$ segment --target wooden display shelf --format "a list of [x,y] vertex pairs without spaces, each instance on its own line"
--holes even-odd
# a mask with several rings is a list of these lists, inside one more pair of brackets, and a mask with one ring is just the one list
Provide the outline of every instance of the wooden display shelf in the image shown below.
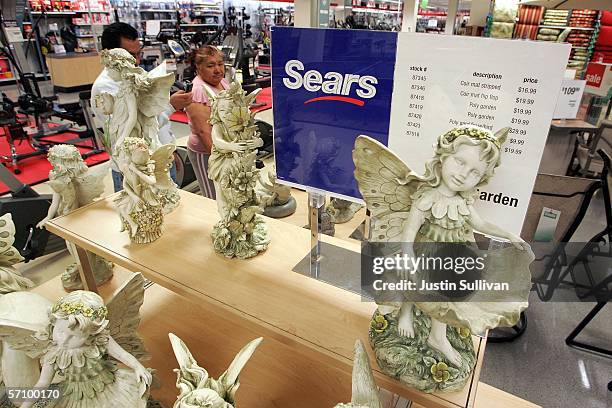
[[[265,355],[251,362],[247,368],[258,373],[252,392],[241,387],[240,396],[245,406],[297,408],[330,407],[350,397],[353,348],[356,338],[368,344],[368,326],[376,304],[363,302],[359,295],[290,271],[310,250],[310,234],[308,230],[273,219],[266,218],[271,241],[267,251],[249,260],[228,259],[215,253],[209,236],[218,218],[216,202],[181,190],[181,205],[164,219],[164,235],[155,242],[145,245],[131,244],[127,233],[119,233],[120,221],[113,204],[114,195],[47,222],[47,229],[80,247],[98,254],[128,270],[142,272],[145,277],[192,302],[178,298],[170,309],[174,311],[166,320],[160,319],[161,338],[167,336],[164,326],[174,324],[177,330],[195,337],[204,343],[202,365],[225,368],[231,357],[246,341],[258,336],[264,337]],[[400,383],[379,371],[370,351],[375,377],[380,387],[427,407],[457,408],[474,405],[486,340],[474,337],[478,361],[472,378],[462,392],[426,394]],[[324,236],[324,241],[359,253],[359,243]],[[198,324],[180,319],[198,307],[205,309]]]
[[[223,313],[219,314],[198,304],[191,304],[189,308],[185,308],[183,298],[157,285],[153,285],[145,290],[145,300],[141,310],[141,323],[138,329],[152,358],[145,364],[156,370],[155,375],[161,386],[152,390],[153,397],[168,407],[172,406],[178,393],[175,383],[176,375],[172,370],[178,367],[166,333],[172,332],[185,341],[195,358],[215,378],[224,371],[236,352],[246,343],[259,335],[258,331],[250,332],[246,329],[239,335],[233,335],[233,320]],[[265,396],[273,390],[292,390],[296,401],[301,398],[313,401],[313,394],[321,385],[321,379],[329,381],[329,388],[337,387],[338,379],[333,377],[335,371],[309,371],[295,372],[293,368],[303,366],[305,356],[295,353],[290,344],[274,344],[265,338],[239,377],[241,384],[237,396],[239,406],[258,408],[287,408],[287,406],[269,402]],[[474,408],[538,408],[538,406],[483,383],[479,383]],[[133,273],[116,266],[113,279],[100,288],[100,295],[107,300]],[[32,290],[53,301],[66,294],[58,277]],[[191,328],[201,326],[204,314],[208,326],[217,330],[198,331]],[[348,401],[348,394],[338,387],[337,401]],[[324,406],[314,402],[309,408]],[[412,408],[426,408],[422,405],[413,404]],[[331,408],[334,404],[323,407]]]

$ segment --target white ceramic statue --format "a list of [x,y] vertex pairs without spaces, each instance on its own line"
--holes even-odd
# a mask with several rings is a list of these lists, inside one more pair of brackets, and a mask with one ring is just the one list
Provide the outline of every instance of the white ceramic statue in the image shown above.
[[[170,89],[174,81],[174,74],[166,72],[165,62],[149,72],[135,66],[135,58],[122,48],[101,51],[101,61],[112,79],[120,83],[119,91],[113,96],[107,93],[101,93],[94,101],[108,116],[104,131],[104,143],[113,160],[117,161],[120,149],[127,137],[144,138],[153,152],[162,147],[158,137],[159,130],[158,115],[168,109]],[[157,192],[163,207],[164,213],[168,213],[177,207],[180,199],[176,185],[172,183],[169,187],[161,189]]]
[[255,185],[258,178],[258,171],[255,166],[256,149],[264,144],[259,137],[253,116],[249,109],[250,104],[255,100],[258,90],[247,95],[239,83],[235,82],[226,90],[214,95],[204,86],[212,102],[210,122],[212,126],[212,140],[213,144],[209,161],[208,176],[214,182],[220,221],[215,225],[212,236],[215,250],[228,257],[249,258],[266,249],[269,243],[266,226],[262,218],[258,215],[261,211],[255,192]]
[[337,198],[332,198],[327,206],[326,205],[325,211],[329,213],[332,218],[333,224],[340,224],[345,223],[351,220],[354,216],[362,207],[361,205],[353,202]]
[[[38,223],[37,227],[43,228],[46,222],[55,217],[65,215],[74,210],[92,202],[104,193],[104,179],[108,173],[109,169],[108,163],[101,164],[90,169],[83,160],[79,151],[74,145],[55,145],[49,149],[48,159],[53,167],[49,174],[49,184],[54,191],[52,201],[46,217]],[[111,279],[113,275],[113,264],[98,255],[88,252],[87,254],[97,285],[101,285]],[[61,277],[64,288],[69,291],[83,288],[76,262],[69,265]],[[65,242],[71,255],[76,259],[76,249],[73,243]]]
[[[32,281],[22,276],[14,265],[24,260],[18,250],[13,246],[15,239],[15,228],[11,214],[7,213],[0,217],[0,319],[13,318],[30,322],[39,321],[41,316],[46,316],[46,308],[50,302],[39,296],[28,292],[22,292],[34,286]],[[12,350],[8,345],[0,341],[0,382],[9,387],[32,387],[39,375],[39,367],[38,360],[30,358],[23,352]],[[40,307],[42,298],[42,308]]]
[[151,243],[162,235],[163,213],[163,195],[157,194],[162,190],[169,189],[173,184],[168,172],[173,160],[174,145],[162,145],[152,155],[145,139],[130,136],[123,140],[122,145],[117,147],[117,161],[119,168],[124,176],[123,183],[123,189],[115,200],[122,224],[122,231],[127,230],[132,241],[136,243]]
[[365,351],[363,344],[360,340],[356,340],[355,345],[352,379],[352,394],[351,403],[343,403],[339,404],[334,408],[383,408],[379,396],[379,391],[377,387],[372,373],[368,355]]
[[[24,322],[0,319],[0,337],[15,349],[24,351],[31,357],[41,356],[42,370],[35,387],[48,388],[57,374],[61,380],[58,385],[61,390],[61,399],[49,403],[48,407],[65,408],[87,408],[146,407],[152,375],[137,359],[145,356],[143,343],[136,333],[140,319],[138,314],[144,298],[144,280],[141,274],[136,274],[120,288],[106,306],[99,295],[86,291],[74,291],[57,301],[49,312],[47,321],[42,324],[31,324]],[[20,407],[25,408],[33,406],[33,402],[26,402]],[[117,362],[121,363],[128,368],[118,368]]]
[[263,338],[258,338],[253,340],[240,350],[226,371],[216,380],[210,377],[207,371],[199,366],[182,340],[170,332],[169,337],[180,368],[174,370],[177,374],[176,386],[181,392],[172,408],[236,408],[235,395],[240,385],[238,377],[244,367]]
[[[372,241],[385,242],[402,242],[402,252],[410,258],[436,256],[441,243],[453,243],[467,248],[474,239],[473,230],[508,240],[514,244],[495,253],[488,252],[489,260],[498,259],[497,264],[485,271],[490,281],[513,282],[512,301],[482,302],[472,301],[411,303],[376,299],[379,308],[373,317],[370,330],[370,339],[380,367],[386,373],[427,392],[438,390],[451,391],[461,389],[469,379],[475,363],[475,355],[470,332],[484,334],[486,330],[500,326],[512,326],[518,321],[521,311],[527,307],[527,299],[531,285],[529,267],[534,255],[528,246],[521,238],[482,219],[473,206],[478,188],[486,184],[500,163],[501,148],[508,132],[508,127],[494,135],[488,130],[474,127],[459,127],[451,130],[440,136],[435,147],[433,159],[426,164],[426,173],[422,176],[416,175],[394,154],[380,143],[366,136],[358,136],[352,156],[356,165],[355,175],[362,195],[373,218]],[[416,275],[426,281],[429,277],[426,270],[416,270]],[[446,277],[452,279],[460,273],[453,271]]]
[[34,286],[32,281],[23,277],[13,265],[23,261],[24,259],[16,248],[12,247],[15,241],[15,226],[10,213],[6,213],[0,217],[0,296],[4,294],[27,289]]

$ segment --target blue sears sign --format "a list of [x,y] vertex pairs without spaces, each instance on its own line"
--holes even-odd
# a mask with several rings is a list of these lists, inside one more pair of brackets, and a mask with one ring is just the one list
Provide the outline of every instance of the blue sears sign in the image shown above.
[[275,159],[277,176],[279,180],[297,185],[355,198],[361,198],[353,173],[352,151],[356,137],[361,134],[366,134],[387,145],[396,54],[397,33],[354,30],[344,30],[273,27],[272,32],[272,82],[273,94]]

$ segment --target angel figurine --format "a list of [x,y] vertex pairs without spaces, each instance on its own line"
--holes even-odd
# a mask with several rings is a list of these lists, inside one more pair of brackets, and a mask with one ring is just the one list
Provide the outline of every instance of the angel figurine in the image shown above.
[[[46,222],[55,217],[65,215],[74,210],[92,202],[104,193],[104,179],[108,173],[109,167],[107,163],[99,165],[90,169],[83,160],[79,151],[74,145],[55,145],[48,150],[48,159],[53,167],[49,174],[49,183],[53,191],[52,202],[49,208],[47,216],[37,224],[37,228],[44,228]],[[97,285],[102,285],[113,277],[113,264],[97,255],[87,251],[88,258],[92,268]],[[61,278],[63,286],[67,291],[75,290],[84,288],[75,262],[67,266]],[[73,243],[65,242],[72,257],[76,260],[76,249]]]
[[210,377],[207,371],[199,366],[182,340],[170,332],[169,336],[173,350],[179,364],[179,369],[175,369],[177,376],[176,386],[180,391],[178,398],[172,408],[232,408],[236,407],[235,396],[240,384],[238,376],[258,346],[262,342],[263,338],[254,339],[240,350],[226,371],[216,380]]
[[[11,320],[0,319],[0,337],[7,342],[16,350],[22,350],[32,357],[41,356],[42,367],[40,377],[35,387],[48,388],[57,374],[61,380],[59,384],[61,399],[48,401],[47,407],[62,408],[108,408],[123,407],[146,408],[149,386],[152,380],[151,372],[137,360],[145,356],[143,342],[135,333],[140,319],[138,313],[144,298],[144,280],[141,274],[136,274],[121,287],[106,306],[99,295],[86,291],[75,291],[58,300],[51,309],[46,323],[37,325]],[[34,401],[22,403],[21,408],[33,407]],[[117,368],[117,362],[121,363],[128,368]]]
[[351,403],[342,403],[335,406],[335,408],[383,408],[379,396],[379,391],[374,379],[371,369],[369,358],[360,339],[355,344],[354,358],[352,376],[352,392]]
[[254,101],[258,91],[246,95],[240,84],[236,82],[216,96],[205,84],[204,88],[212,101],[210,122],[212,126],[212,140],[213,144],[208,164],[208,175],[214,184],[220,221],[215,225],[212,235],[215,250],[228,257],[250,258],[265,250],[269,243],[266,227],[262,217],[258,215],[261,211],[255,192],[255,185],[258,178],[258,171],[255,166],[257,148],[263,146],[263,140],[259,136],[249,106]]
[[[475,355],[470,333],[484,334],[486,330],[500,326],[512,326],[518,321],[521,311],[525,309],[531,284],[529,268],[533,255],[528,245],[521,238],[482,219],[474,208],[476,189],[486,184],[500,163],[501,147],[507,137],[508,127],[494,134],[486,129],[465,126],[453,129],[440,136],[435,147],[433,159],[426,164],[426,170],[423,176],[416,175],[394,154],[380,143],[366,136],[358,136],[352,156],[356,166],[355,175],[362,195],[373,218],[372,241],[385,242],[402,241],[402,253],[416,260],[415,254],[436,256],[432,243],[451,243],[467,247],[474,242],[473,230],[509,240],[512,244],[494,256],[511,261],[486,271],[494,278],[513,282],[513,300],[490,302],[413,302],[382,299],[376,299],[378,307],[371,324],[370,339],[380,366],[386,373],[427,392],[438,390],[453,391],[463,388],[475,365]],[[461,272],[452,271],[448,279]]]
[[34,286],[32,281],[22,276],[19,272],[13,265],[23,261],[24,259],[19,252],[13,245],[15,241],[15,227],[11,213],[6,213],[0,217],[0,296],[9,293],[19,291],[26,290]]
[[124,176],[123,183],[123,189],[115,202],[119,212],[122,224],[121,232],[127,230],[132,241],[136,243],[151,243],[160,237],[162,233],[163,215],[163,206],[157,191],[169,188],[173,183],[169,176],[168,170],[172,163],[175,146],[170,144],[161,146],[151,155],[148,144],[144,138],[127,137],[119,147],[118,158],[118,165]]
[[[162,146],[158,138],[159,130],[158,116],[168,108],[169,102],[170,88],[174,82],[174,75],[166,72],[165,62],[149,72],[137,67],[135,58],[122,48],[101,51],[101,62],[111,78],[120,84],[118,92],[114,95],[104,92],[96,96],[94,102],[108,117],[104,131],[104,143],[107,150],[116,162],[119,149],[127,137],[135,137],[144,138],[151,149],[155,151]],[[167,188],[159,191],[164,213],[168,213],[177,207],[180,200],[177,186],[173,183]]]

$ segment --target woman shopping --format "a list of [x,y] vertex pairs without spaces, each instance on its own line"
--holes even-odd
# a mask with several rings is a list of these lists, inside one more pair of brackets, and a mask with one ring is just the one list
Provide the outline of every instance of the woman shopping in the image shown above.
[[188,141],[188,156],[192,164],[203,196],[216,199],[214,184],[208,177],[208,161],[210,156],[212,144],[212,127],[209,123],[211,109],[206,90],[214,95],[229,88],[230,84],[224,79],[225,72],[223,54],[220,50],[212,46],[204,46],[193,52],[192,59],[197,75],[193,81],[192,92],[192,102],[186,109],[189,120],[189,124],[191,131]]

